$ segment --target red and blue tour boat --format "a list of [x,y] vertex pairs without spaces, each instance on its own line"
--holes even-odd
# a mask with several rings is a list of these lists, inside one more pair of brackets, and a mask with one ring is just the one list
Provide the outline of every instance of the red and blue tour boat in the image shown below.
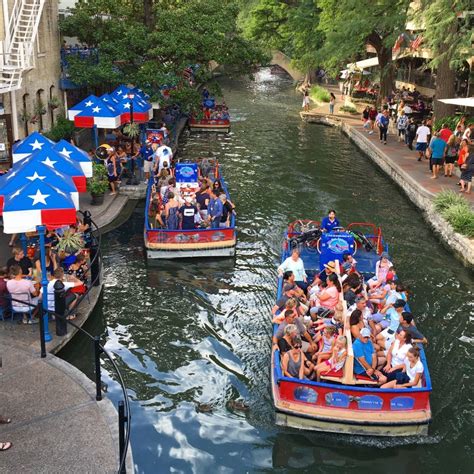
[[[347,306],[340,292],[344,318],[344,332],[347,342],[347,357],[343,368],[338,371],[327,372],[321,376],[321,382],[284,376],[281,365],[281,357],[278,348],[272,352],[271,369],[272,392],[278,425],[307,430],[374,436],[405,436],[427,434],[431,415],[430,403],[431,381],[424,350],[420,346],[420,357],[424,370],[421,380],[415,388],[381,389],[377,383],[367,376],[354,375],[354,358]],[[297,221],[289,226],[282,256],[282,261],[291,254],[291,248],[297,241],[309,281],[331,261],[342,263],[342,255],[347,252],[356,256],[358,271],[367,279],[374,275],[376,263],[383,251],[388,251],[380,227],[367,223],[352,223],[345,228],[323,233],[317,232],[319,221]],[[278,283],[278,298],[282,291],[281,277]],[[275,335],[278,326],[274,324],[273,331]]]
[[[202,227],[198,226],[190,230],[171,230],[156,227],[149,215],[149,211],[152,204],[153,195],[160,192],[155,190],[153,179],[150,179],[147,191],[145,214],[144,239],[147,258],[152,259],[169,259],[199,257],[230,257],[235,255],[236,239],[235,214],[231,215],[228,226],[217,228]],[[190,196],[194,199],[195,194],[199,188],[199,177],[205,176],[213,180],[218,179],[224,192],[230,201],[230,198],[226,183],[222,175],[217,160],[205,159],[194,162],[177,162],[172,170],[176,181],[176,187],[183,198]]]
[[216,104],[214,98],[205,98],[202,104],[202,117],[198,118],[193,116],[190,117],[189,122],[190,130],[200,132],[204,131],[228,133],[230,130],[230,117],[228,108],[225,103],[220,104]]

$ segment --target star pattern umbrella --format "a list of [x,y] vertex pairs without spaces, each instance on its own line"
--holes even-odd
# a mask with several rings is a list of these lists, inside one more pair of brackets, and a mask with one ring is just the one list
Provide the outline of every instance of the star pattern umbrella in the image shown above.
[[120,126],[121,122],[120,114],[116,109],[99,98],[94,96],[90,96],[88,101],[93,103],[85,109],[74,116],[74,123],[76,127],[83,128],[94,128],[92,127],[114,129]]
[[122,124],[126,123],[131,121],[131,112],[133,106],[133,122],[148,122],[153,116],[153,112],[152,105],[148,102],[144,101],[137,97],[132,98],[134,99],[129,99],[129,98],[121,100],[115,107],[121,114],[121,120]]
[[62,155],[66,157],[79,164],[86,178],[92,177],[92,163],[91,159],[87,153],[79,148],[73,145],[66,140],[62,139],[52,148]]
[[34,132],[28,136],[20,142],[13,146],[12,161],[16,163],[30,155],[34,152],[52,148],[54,146],[54,142],[38,132]]
[[76,115],[94,106],[94,101],[97,97],[93,95],[90,95],[90,96],[78,103],[71,107],[68,111],[68,119],[72,121]]

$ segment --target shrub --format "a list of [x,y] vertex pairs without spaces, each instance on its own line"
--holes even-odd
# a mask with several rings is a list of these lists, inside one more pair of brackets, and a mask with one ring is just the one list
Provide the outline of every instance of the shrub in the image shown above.
[[351,106],[341,106],[339,109],[339,111],[346,112],[352,114],[358,114],[358,112],[356,108]]
[[87,180],[87,189],[91,194],[98,195],[104,194],[107,190],[109,185],[108,186],[107,172],[106,167],[102,164],[97,163],[93,163],[93,176]]
[[435,207],[440,213],[442,217],[446,219],[455,231],[470,238],[474,238],[474,212],[465,198],[452,191],[443,191],[436,196],[434,200]]
[[[460,115],[454,115],[450,116],[447,116],[442,118],[436,119],[433,125],[433,129],[436,131],[440,130],[443,124],[445,123],[447,124],[449,129],[454,131],[458,122],[460,119]],[[474,123],[474,117],[467,117],[466,122],[467,125],[471,123]]]
[[52,127],[50,131],[44,133],[45,136],[56,142],[62,139],[69,141],[72,137],[72,135],[75,129],[74,123],[62,116],[58,116],[57,119],[56,124]]
[[310,97],[317,102],[324,102],[328,103],[330,100],[330,94],[328,90],[322,87],[317,85],[313,85],[310,90]]

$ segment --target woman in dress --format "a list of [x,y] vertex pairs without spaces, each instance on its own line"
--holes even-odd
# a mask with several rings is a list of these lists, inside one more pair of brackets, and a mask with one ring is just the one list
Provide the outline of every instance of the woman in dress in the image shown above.
[[309,90],[307,89],[305,89],[304,93],[303,102],[302,106],[305,112],[308,112],[310,107],[310,103]]
[[177,230],[179,223],[178,214],[179,204],[175,197],[174,193],[170,190],[168,193],[168,201],[165,206],[166,229],[171,230]]
[[337,339],[332,350],[331,355],[329,359],[317,364],[315,368],[317,382],[320,382],[321,375],[327,372],[332,371],[337,371],[342,369],[345,363],[347,355],[347,342],[346,337],[341,335]]
[[376,264],[375,272],[375,276],[371,278],[368,282],[370,289],[377,288],[381,286],[385,283],[389,269],[393,266],[388,258],[388,254],[385,252],[383,252],[379,260]]

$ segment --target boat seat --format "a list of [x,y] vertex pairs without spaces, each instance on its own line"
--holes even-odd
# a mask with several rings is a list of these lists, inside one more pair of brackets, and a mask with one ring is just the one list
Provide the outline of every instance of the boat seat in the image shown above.
[[363,375],[361,374],[359,375],[355,375],[354,378],[354,384],[359,385],[374,385],[378,386],[379,384],[378,382],[373,380],[369,377],[367,375]]
[[339,369],[341,370],[330,370],[321,374],[321,379],[324,380],[338,382],[342,382],[343,373],[343,369]]

